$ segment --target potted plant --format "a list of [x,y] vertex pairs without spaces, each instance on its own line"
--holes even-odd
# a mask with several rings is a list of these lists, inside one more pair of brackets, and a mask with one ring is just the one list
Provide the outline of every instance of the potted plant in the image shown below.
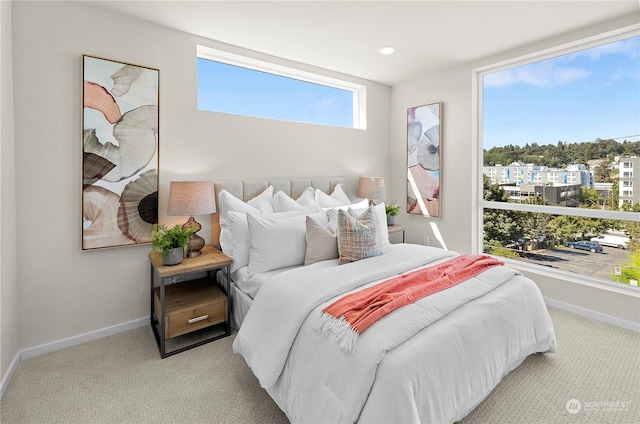
[[395,216],[399,213],[401,207],[396,202],[392,202],[391,204],[385,206],[388,226],[390,226],[394,225],[395,220]]
[[164,265],[176,265],[182,262],[184,253],[187,249],[187,245],[190,235],[198,230],[194,227],[184,229],[179,223],[174,227],[170,229],[163,224],[154,224],[152,234],[152,253],[160,252],[162,255]]

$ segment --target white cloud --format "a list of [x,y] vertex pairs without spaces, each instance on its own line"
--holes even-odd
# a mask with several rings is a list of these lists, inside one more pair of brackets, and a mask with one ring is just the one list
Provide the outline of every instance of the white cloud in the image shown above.
[[590,77],[590,72],[580,68],[575,68],[558,66],[548,62],[540,62],[499,72],[485,76],[484,81],[484,86],[497,88],[504,87],[519,83],[542,87],[554,87],[567,85],[575,81]]
[[599,60],[603,55],[614,54],[625,54],[632,58],[638,57],[640,48],[640,39],[636,36],[631,38],[616,42],[610,43],[576,53],[578,55],[586,54],[591,60]]

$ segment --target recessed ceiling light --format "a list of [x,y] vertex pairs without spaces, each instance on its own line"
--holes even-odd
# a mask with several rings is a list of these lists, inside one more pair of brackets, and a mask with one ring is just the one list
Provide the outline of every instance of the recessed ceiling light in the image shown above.
[[389,55],[395,52],[395,48],[391,46],[386,46],[379,49],[379,52],[384,55]]

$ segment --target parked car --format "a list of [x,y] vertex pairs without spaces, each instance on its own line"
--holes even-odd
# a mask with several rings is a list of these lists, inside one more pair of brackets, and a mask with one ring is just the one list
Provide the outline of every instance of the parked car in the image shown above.
[[600,245],[605,246],[615,247],[617,248],[624,249],[628,248],[628,244],[630,240],[630,237],[612,235],[610,234],[604,234],[597,237],[591,238],[591,242],[598,242]]
[[596,242],[589,241],[583,240],[585,241],[570,242],[566,243],[566,246],[569,247],[578,249],[585,250],[592,252],[596,252],[600,253],[604,251],[600,244]]

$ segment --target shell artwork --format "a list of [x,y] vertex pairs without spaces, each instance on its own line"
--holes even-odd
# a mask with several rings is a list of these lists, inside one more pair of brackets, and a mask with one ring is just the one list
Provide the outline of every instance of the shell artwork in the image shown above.
[[145,243],[151,241],[151,233],[153,225],[158,222],[157,198],[158,194],[157,189],[157,173],[154,169],[141,173],[140,177],[126,185],[120,197],[120,203],[117,220],[120,231],[132,240],[138,243]]
[[439,118],[440,109],[440,105],[438,104],[430,104],[432,105],[428,105],[428,108],[431,113],[432,114],[436,117]]
[[434,125],[423,133],[418,142],[418,149],[417,156],[419,164],[426,170],[438,170],[440,165],[439,142],[439,125]]
[[114,83],[111,93],[113,96],[122,98],[125,101],[132,104],[157,105],[157,83],[152,70],[129,65],[125,65],[110,77]]
[[132,244],[132,240],[125,236],[118,227],[117,218],[117,212],[120,205],[120,197],[116,194],[103,187],[94,185],[83,189],[83,232],[82,243],[84,249],[92,249],[106,246],[110,246]]
[[418,144],[418,140],[420,139],[422,132],[422,125],[420,121],[414,121],[408,124],[408,154],[410,155],[415,152]]
[[407,213],[416,214],[435,218],[440,217],[441,210],[440,203],[440,189],[442,165],[441,139],[442,117],[442,103],[434,103],[407,109],[407,134],[408,138],[407,159]]
[[157,106],[141,106],[125,113],[118,122],[114,125],[113,134],[118,146],[107,140],[102,144],[94,134],[89,136],[85,134],[84,145],[85,152],[96,154],[115,164],[115,168],[105,175],[104,180],[112,182],[116,182],[134,175],[148,165],[155,153],[158,129],[158,111]]
[[122,115],[119,107],[112,95],[103,87],[98,84],[85,80],[84,83],[83,106],[101,111],[108,123],[114,123],[118,121]]
[[[109,171],[115,167],[115,164],[102,157],[92,153],[83,152],[83,189],[93,184],[104,177]],[[95,137],[95,129],[85,131],[85,137]]]
[[151,68],[83,55],[83,143],[82,246],[83,250],[151,243],[153,224],[158,223],[158,169],[159,131],[159,70]]

